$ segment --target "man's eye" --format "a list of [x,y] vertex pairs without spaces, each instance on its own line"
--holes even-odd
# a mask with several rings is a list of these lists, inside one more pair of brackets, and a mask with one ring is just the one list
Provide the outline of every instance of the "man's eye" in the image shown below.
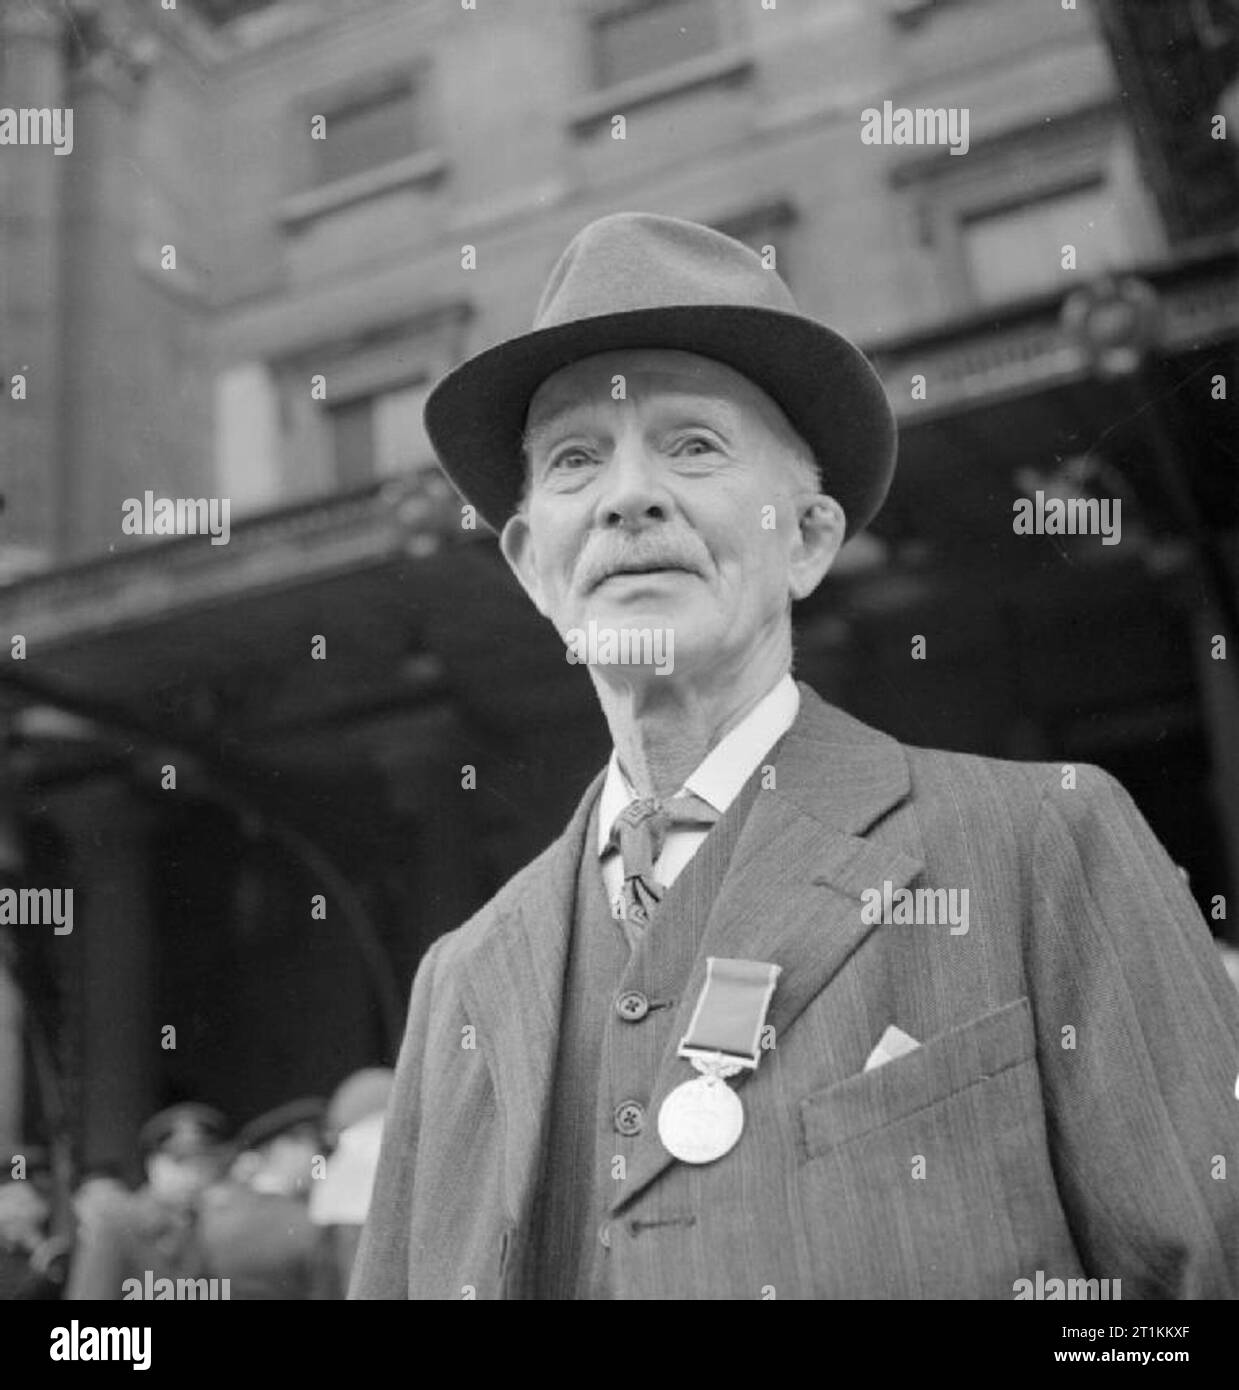
[[690,435],[682,438],[675,443],[672,450],[673,454],[680,455],[697,456],[704,453],[717,451],[717,446],[713,440],[707,437],[699,435]]
[[564,450],[549,461],[548,471],[579,471],[580,467],[591,462],[591,456],[585,451],[578,448]]

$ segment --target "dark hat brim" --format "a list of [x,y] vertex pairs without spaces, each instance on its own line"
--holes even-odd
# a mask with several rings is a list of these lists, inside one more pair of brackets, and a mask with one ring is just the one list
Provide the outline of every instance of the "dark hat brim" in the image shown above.
[[460,494],[498,532],[518,507],[524,479],[522,438],[529,401],[546,377],[582,358],[619,349],[673,349],[715,359],[741,373],[773,399],[813,452],[821,471],[822,489],[843,506],[849,539],[873,519],[885,498],[894,472],[896,424],[881,381],[864,355],[844,337],[806,316],[760,307],[721,305],[674,305],[584,318],[534,331],[489,348],[449,372],[432,390],[424,408],[425,427],[444,469]]
[[166,1108],[150,1118],[139,1131],[138,1142],[140,1150],[145,1156],[160,1149],[185,1155],[208,1153],[224,1144],[229,1127],[225,1116],[213,1107],[197,1102],[182,1102]]
[[310,1126],[321,1130],[325,1120],[326,1102],[316,1097],[299,1099],[283,1104],[252,1119],[238,1131],[235,1141],[235,1147],[241,1151],[260,1147],[283,1134],[303,1126]]

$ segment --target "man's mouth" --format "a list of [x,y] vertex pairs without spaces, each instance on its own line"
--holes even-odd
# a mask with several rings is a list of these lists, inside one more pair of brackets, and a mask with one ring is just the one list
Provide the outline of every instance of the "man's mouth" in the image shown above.
[[673,572],[692,573],[696,572],[685,565],[673,562],[651,563],[624,565],[607,571],[597,582],[595,588],[613,578]]

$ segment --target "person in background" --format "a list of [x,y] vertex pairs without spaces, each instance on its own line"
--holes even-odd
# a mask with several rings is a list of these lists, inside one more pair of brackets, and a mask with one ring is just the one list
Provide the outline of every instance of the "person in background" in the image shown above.
[[110,1164],[89,1169],[82,1175],[73,1192],[72,1205],[78,1228],[95,1218],[96,1214],[114,1203],[131,1195],[118,1170]]
[[286,1103],[251,1120],[236,1135],[236,1156],[227,1179],[204,1193],[201,1212],[201,1240],[213,1276],[228,1280],[231,1300],[303,1299],[340,1297],[324,1236],[309,1220],[307,1202],[315,1160],[323,1161],[325,1103],[316,1097]]
[[138,1137],[148,1182],[134,1194],[112,1189],[101,1198],[101,1188],[78,1194],[79,1237],[65,1297],[71,1300],[118,1300],[123,1297],[125,1280],[132,1278],[196,1279],[208,1276],[198,1232],[199,1201],[204,1191],[222,1176],[228,1162],[227,1121],[220,1111],[200,1103],[182,1103],[160,1111],[144,1125]]
[[68,1255],[66,1241],[48,1235],[50,1203],[35,1178],[6,1180],[0,1187],[0,1301],[58,1300],[62,1297],[67,1273]]
[[359,1239],[368,1211],[376,1173],[387,1102],[395,1073],[389,1068],[367,1068],[351,1074],[336,1090],[327,1112],[327,1138],[333,1146],[323,1179],[312,1184],[309,1201],[310,1220],[325,1231],[341,1292],[347,1288]]

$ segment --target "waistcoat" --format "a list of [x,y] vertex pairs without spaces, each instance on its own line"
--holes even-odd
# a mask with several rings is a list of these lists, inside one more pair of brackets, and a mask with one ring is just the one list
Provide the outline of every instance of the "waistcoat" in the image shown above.
[[[576,883],[551,1107],[545,1134],[541,1181],[534,1206],[529,1255],[519,1287],[526,1298],[571,1300],[611,1298],[606,1211],[640,1133],[658,1121],[650,1106],[650,1093],[683,989],[690,976],[709,917],[744,822],[760,785],[760,770],[749,779],[662,898],[637,948],[631,954],[605,895],[598,853],[598,806],[595,802],[585,833]],[[686,1062],[685,1080],[693,1075]]]

